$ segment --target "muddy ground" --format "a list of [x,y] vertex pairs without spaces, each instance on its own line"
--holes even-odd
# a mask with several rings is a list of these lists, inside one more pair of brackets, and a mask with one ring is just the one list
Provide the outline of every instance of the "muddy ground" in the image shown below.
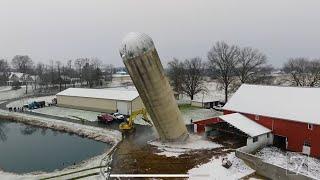
[[147,141],[152,140],[156,138],[153,134],[151,128],[145,127],[139,127],[134,135],[126,138],[119,144],[118,148],[115,152],[113,161],[111,165],[113,174],[186,174],[188,170],[200,164],[207,163],[212,157],[224,155],[232,151],[224,147],[211,150],[197,150],[191,151],[178,157],[167,157],[163,155],[154,154],[160,151],[155,147],[148,144]]

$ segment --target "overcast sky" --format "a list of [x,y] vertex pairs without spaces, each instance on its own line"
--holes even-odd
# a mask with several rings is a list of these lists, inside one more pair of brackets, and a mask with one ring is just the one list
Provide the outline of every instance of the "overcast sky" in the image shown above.
[[280,67],[287,58],[297,56],[320,57],[320,0],[156,0],[26,0],[0,0],[0,58],[6,58],[10,60],[15,55],[28,55],[36,62],[42,61],[47,63],[50,59],[64,61],[81,57],[97,57],[105,63],[110,63],[119,66],[123,64],[118,52],[119,44],[126,33],[133,31],[143,32],[152,37],[163,62],[166,62],[174,57],[183,59],[198,56],[206,58],[207,52],[214,42],[221,40],[243,46],[251,46],[259,49],[267,55],[270,63]]

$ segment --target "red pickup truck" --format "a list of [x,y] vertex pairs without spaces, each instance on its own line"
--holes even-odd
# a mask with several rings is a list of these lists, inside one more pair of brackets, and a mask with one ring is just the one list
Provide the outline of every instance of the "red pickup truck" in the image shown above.
[[110,123],[115,119],[110,115],[110,114],[101,114],[97,116],[98,121],[103,123],[107,123],[105,124]]

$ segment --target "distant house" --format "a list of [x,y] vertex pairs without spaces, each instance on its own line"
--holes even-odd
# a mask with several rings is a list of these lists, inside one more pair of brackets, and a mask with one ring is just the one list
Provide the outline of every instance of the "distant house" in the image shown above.
[[[320,143],[319,139],[320,135],[320,88],[285,87],[253,85],[249,85],[243,84],[227,103],[223,108],[225,115],[230,114],[238,113],[255,122],[271,130],[273,137],[273,144],[278,147],[292,151],[301,152],[308,155],[319,158],[320,156]],[[198,132],[205,132],[206,127],[219,122],[214,118],[210,120],[198,122]]]
[[192,100],[191,102],[191,106],[205,108],[209,109],[212,108],[216,107],[221,104],[221,101],[207,100]]
[[57,94],[56,93],[57,101],[57,106],[78,109],[88,110],[92,111],[105,112],[109,113],[118,111],[119,112],[126,115],[130,115],[132,111],[136,111],[144,107],[141,98],[136,90],[110,89],[98,89],[76,88],[69,88]]
[[39,81],[39,76],[34,76],[29,74],[16,72],[10,72],[9,77],[7,83],[8,86],[11,86],[14,81],[16,81],[20,82],[21,85],[26,85],[26,83],[30,84],[34,84],[34,83]]

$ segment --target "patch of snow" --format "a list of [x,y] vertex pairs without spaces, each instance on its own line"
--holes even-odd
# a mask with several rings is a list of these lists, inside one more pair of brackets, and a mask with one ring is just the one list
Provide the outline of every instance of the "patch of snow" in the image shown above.
[[25,94],[25,87],[23,87],[17,90],[1,91],[0,94],[0,100],[6,100],[15,98],[24,96]]
[[0,91],[0,100],[7,100],[16,98],[25,96],[33,93],[34,89],[34,87],[29,85],[28,86],[28,94],[25,94],[26,88],[26,86],[21,86],[21,88],[16,90]]
[[245,176],[247,176],[255,172],[256,171],[252,169],[248,166],[240,159],[236,157],[234,152],[231,153],[227,155],[227,157],[232,163],[232,166],[228,169],[222,166],[222,157],[217,158],[213,157],[208,163],[200,165],[188,171],[189,176],[190,174],[190,179],[196,180],[213,179],[219,179],[228,180],[239,179]]
[[173,156],[177,157],[182,154],[184,154],[192,150],[209,149],[213,149],[221,147],[223,147],[222,145],[206,140],[201,136],[192,134],[185,143],[174,143],[170,142],[164,143],[158,140],[154,141],[149,141],[148,144],[158,147],[156,148],[162,152],[158,153],[155,153],[159,155],[164,155],[168,157],[172,157]]
[[0,92],[8,91],[11,90],[12,87],[10,86],[0,86]]
[[299,169],[299,173],[309,176],[316,179],[320,179],[320,160],[315,158],[309,157],[300,153],[294,152],[286,152],[281,150],[281,149],[274,147],[266,147],[261,150],[255,154],[257,156],[267,163],[269,163],[297,172],[297,166]]
[[[203,99],[203,102],[218,101],[224,101],[224,91],[218,88],[218,83],[214,81],[210,81],[212,82],[204,82],[204,84],[203,84],[206,89],[206,92],[196,94],[194,97],[194,101],[201,102],[202,102]],[[181,99],[178,100],[178,103],[181,104],[186,104],[186,103],[190,104],[191,100],[187,95],[182,95]]]
[[119,90],[123,90],[121,91],[126,90],[133,91],[137,91],[135,87],[136,86],[123,86],[119,87],[111,87],[106,89]]

